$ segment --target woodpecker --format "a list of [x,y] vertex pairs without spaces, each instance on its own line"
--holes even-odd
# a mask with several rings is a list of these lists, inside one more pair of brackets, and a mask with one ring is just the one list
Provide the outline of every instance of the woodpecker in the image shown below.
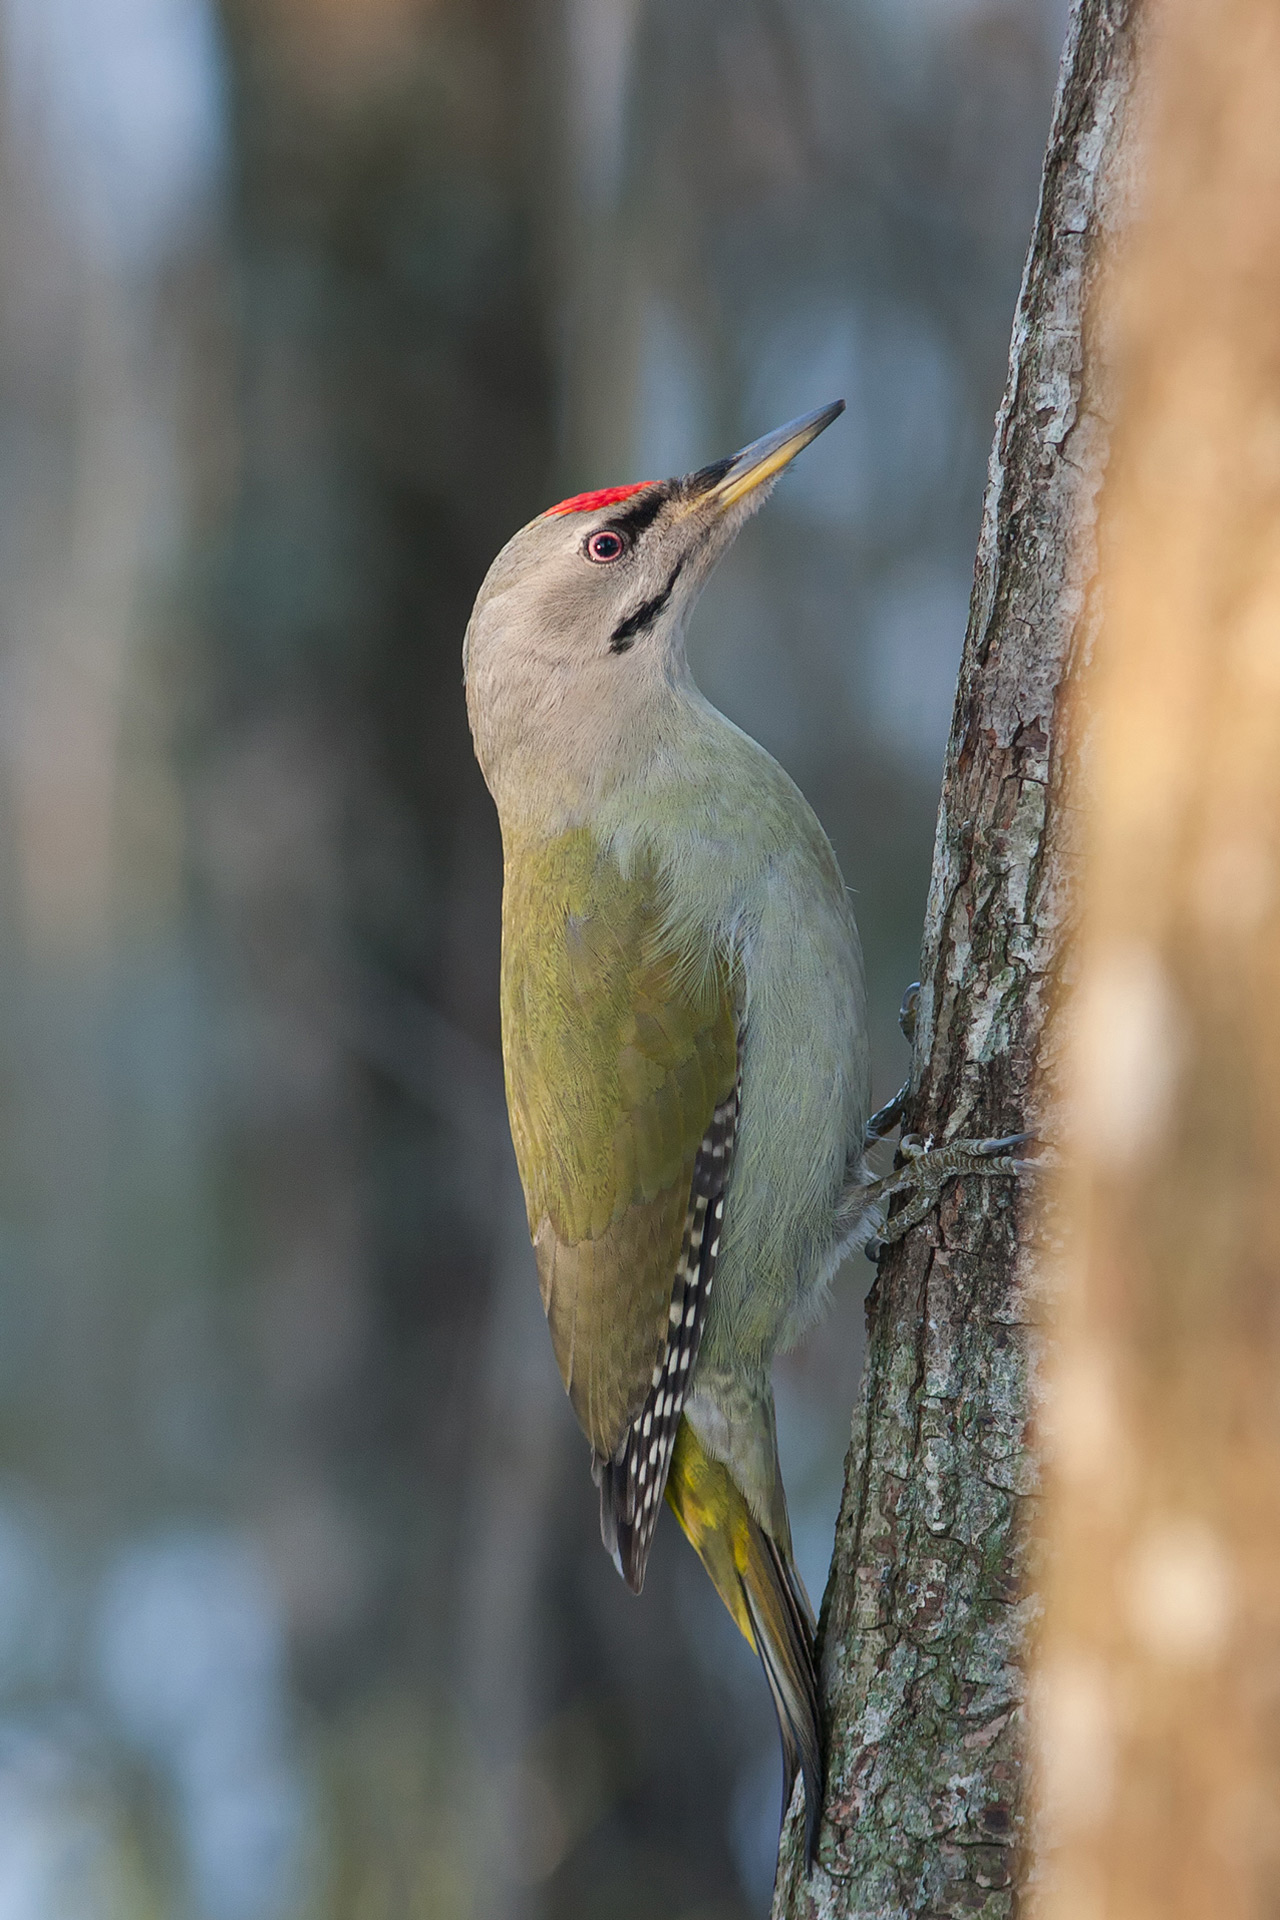
[[821,1811],[823,1761],[813,1612],[794,1559],[776,1440],[770,1363],[811,1324],[841,1257],[884,1224],[876,1207],[911,1184],[914,1219],[955,1173],[1013,1170],[1008,1141],[951,1143],[943,1155],[916,1144],[897,1179],[872,1181],[864,1150],[897,1112],[869,1119],[870,1069],[863,960],[850,899],[829,840],[801,793],[776,760],[707,701],[691,678],[684,645],[689,613],[712,570],[786,465],[844,410],[839,400],[686,477],[582,493],[547,510],[508,541],[484,579],[464,639],[464,682],[475,751],[499,815],[503,847],[501,1018],[508,1109],[546,1317],[562,1379],[592,1450],[604,1541],[629,1588],[640,1592],[663,1494],[765,1672],[782,1736],[785,1812],[800,1772],[810,1861]]

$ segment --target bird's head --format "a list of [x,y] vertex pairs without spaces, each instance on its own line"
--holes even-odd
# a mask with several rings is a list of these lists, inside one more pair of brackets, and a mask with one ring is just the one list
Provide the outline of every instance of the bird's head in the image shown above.
[[730,456],[687,476],[581,494],[552,507],[519,531],[498,554],[481,586],[466,634],[463,658],[469,715],[480,763],[495,797],[517,760],[526,781],[539,766],[600,765],[641,740],[645,722],[685,676],[683,637],[688,614],[711,572],[745,520],[763,503],[780,471],[844,410],[840,400],[790,423]]

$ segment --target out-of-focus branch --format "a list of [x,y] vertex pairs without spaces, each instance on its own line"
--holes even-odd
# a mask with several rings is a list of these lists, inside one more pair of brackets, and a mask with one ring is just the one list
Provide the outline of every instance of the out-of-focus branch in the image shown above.
[[[872,1300],[868,1362],[823,1616],[821,1652],[828,1731],[828,1795],[815,1873],[804,1878],[794,1825],[785,1838],[774,1914],[787,1917],[1005,1915],[1014,1912],[1021,1840],[1027,1502],[1036,1480],[1027,1427],[1032,1356],[1028,1298],[1036,1259],[1027,1219],[1005,1183],[965,1181],[883,1260]],[[937,1136],[1051,1129],[1054,1075],[1040,1042],[1068,926],[1073,849],[1065,787],[1064,690],[1091,644],[1095,506],[1106,444],[1106,406],[1086,351],[1086,313],[1109,230],[1121,207],[1137,6],[1121,0],[1078,0],[1072,14],[1035,230],[1015,319],[1009,382],[997,421],[969,626],[947,761],[928,910],[908,1128]]]
[[1093,691],[1092,787],[1081,884],[1080,974],[1067,1055],[1075,1147],[1061,1194],[1069,1227],[1053,1378],[1047,1613],[1036,1697],[1051,1870],[1035,1909],[1046,1920],[1262,1918],[1280,1905],[1280,933],[1280,15],[1270,0],[1164,0],[1143,87],[1147,145],[1139,217],[1106,302],[1122,385],[1103,518],[1105,621]]

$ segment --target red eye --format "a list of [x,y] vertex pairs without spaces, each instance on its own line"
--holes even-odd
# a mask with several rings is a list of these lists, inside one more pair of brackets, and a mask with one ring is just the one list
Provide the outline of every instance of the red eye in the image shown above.
[[621,535],[615,531],[606,529],[597,531],[589,536],[584,545],[584,550],[588,558],[597,563],[609,563],[620,557],[624,550],[625,543]]

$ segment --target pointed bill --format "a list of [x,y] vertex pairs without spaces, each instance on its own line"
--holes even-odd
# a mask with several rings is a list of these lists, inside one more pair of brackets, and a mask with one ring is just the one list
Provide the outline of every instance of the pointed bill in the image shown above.
[[837,401],[793,421],[753,442],[729,459],[692,477],[690,484],[700,506],[714,504],[726,510],[771,480],[845,410],[844,400]]

